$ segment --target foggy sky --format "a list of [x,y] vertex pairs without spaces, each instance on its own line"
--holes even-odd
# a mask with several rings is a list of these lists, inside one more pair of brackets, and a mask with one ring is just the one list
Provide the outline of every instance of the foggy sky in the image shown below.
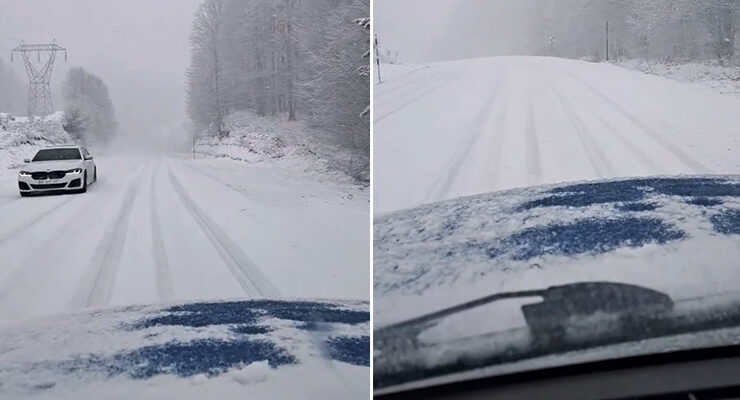
[[379,39],[381,48],[399,52],[399,57],[402,62],[424,62],[468,58],[486,56],[528,54],[536,47],[531,32],[532,20],[531,16],[540,0],[374,0],[374,29]]
[[[17,45],[20,38],[29,43],[46,43],[55,38],[59,45],[69,49],[68,63],[58,56],[52,80],[52,90],[55,95],[55,109],[61,109],[62,105],[58,96],[66,71],[72,66],[80,66],[101,77],[108,86],[121,127],[121,133],[138,137],[160,135],[167,129],[180,128],[186,117],[184,107],[184,76],[189,60],[188,38],[190,33],[193,13],[201,0],[0,0],[0,54],[8,64],[10,60],[9,50]],[[21,58],[15,58],[14,67],[22,81],[27,81]]]

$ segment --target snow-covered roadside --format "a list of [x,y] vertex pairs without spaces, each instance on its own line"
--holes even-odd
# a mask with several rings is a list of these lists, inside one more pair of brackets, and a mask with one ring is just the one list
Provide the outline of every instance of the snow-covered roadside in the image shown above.
[[695,83],[714,90],[722,94],[728,94],[736,96],[740,96],[740,69],[736,66],[728,66],[720,65],[718,61],[714,60],[699,61],[671,62],[661,63],[638,59],[615,61],[615,65],[621,66],[626,68],[683,82]]
[[222,138],[214,137],[203,137],[198,139],[195,152],[215,157],[225,158],[252,163],[268,162],[277,162],[299,173],[325,179],[329,179],[335,182],[367,185],[369,181],[369,155],[358,152],[350,152],[338,146],[329,144],[330,140],[321,140],[321,133],[314,130],[301,121],[286,121],[282,116],[272,117],[261,117],[249,111],[240,111],[229,115],[225,123],[228,136]]
[[0,170],[18,167],[23,163],[23,159],[27,157],[40,147],[58,144],[70,143],[72,140],[62,127],[63,112],[58,112],[45,117],[19,117],[0,113]]

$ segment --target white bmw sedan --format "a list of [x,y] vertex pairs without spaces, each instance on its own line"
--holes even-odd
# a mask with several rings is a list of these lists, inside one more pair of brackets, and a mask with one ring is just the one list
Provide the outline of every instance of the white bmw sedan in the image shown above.
[[97,180],[96,167],[92,157],[85,147],[66,145],[46,148],[39,150],[33,158],[24,160],[26,164],[23,169],[19,172],[18,181],[21,196],[27,196],[32,194],[57,191],[65,191],[86,192],[88,185]]

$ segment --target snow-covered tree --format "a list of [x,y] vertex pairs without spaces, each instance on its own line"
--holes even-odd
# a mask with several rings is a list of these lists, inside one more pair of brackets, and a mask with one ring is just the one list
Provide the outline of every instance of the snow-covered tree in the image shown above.
[[72,136],[79,138],[83,137],[89,126],[89,119],[80,108],[78,105],[71,105],[66,108],[63,123],[63,129]]
[[520,0],[513,2],[502,0],[462,0],[450,16],[450,33],[438,40],[434,47],[446,49],[451,56],[466,57],[505,53],[553,55],[563,57],[602,60],[606,57],[606,24],[609,24],[609,46],[610,58],[640,58],[660,60],[711,59],[737,63],[735,50],[740,22],[740,0]]
[[188,78],[188,109],[190,117],[202,128],[222,126],[223,117],[228,113],[241,110],[252,110],[258,115],[283,115],[287,120],[302,119],[330,134],[339,144],[356,149],[369,149],[369,122],[366,116],[360,116],[369,102],[369,78],[367,73],[370,60],[362,57],[369,50],[369,31],[357,26],[356,20],[369,14],[369,0],[206,0],[196,13],[192,39],[192,55]]
[[307,118],[313,125],[334,133],[342,143],[353,148],[369,149],[369,120],[362,115],[369,102],[369,75],[360,73],[369,65],[370,59],[365,56],[369,50],[370,37],[368,29],[358,29],[356,20],[366,14],[369,9],[369,0],[357,0],[342,2],[341,8],[332,0],[315,0],[313,4],[303,3],[305,13],[309,16],[300,27],[300,35],[306,39],[300,45],[304,60],[303,77],[300,87],[300,96],[308,114]]
[[193,31],[190,38],[191,48],[191,64],[187,74],[188,78],[187,95],[187,108],[190,115],[193,120],[215,132],[219,135],[223,135],[223,123],[226,113],[226,106],[224,102],[220,37],[223,14],[223,0],[207,0],[199,6],[194,16]]
[[110,140],[114,135],[118,126],[113,106],[107,86],[100,78],[82,68],[77,67],[70,69],[63,84],[62,91],[65,113],[65,118],[63,122],[65,129],[69,128],[68,132],[84,140],[106,142]]

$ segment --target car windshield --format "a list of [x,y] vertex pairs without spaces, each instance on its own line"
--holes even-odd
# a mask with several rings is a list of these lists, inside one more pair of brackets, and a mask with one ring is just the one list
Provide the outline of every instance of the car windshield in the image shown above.
[[532,187],[459,198],[377,216],[374,225],[374,347],[375,389],[392,391],[407,385],[427,386],[468,377],[485,377],[612,358],[731,344],[740,330],[740,283],[736,271],[740,254],[740,179],[736,176],[706,176],[698,177],[661,177],[620,179]]
[[48,149],[40,150],[35,156],[32,161],[34,162],[47,161],[70,160],[79,160],[82,158],[79,150],[74,148],[62,148],[58,149]]
[[373,159],[373,330],[374,387],[380,395],[424,388],[423,393],[434,393],[440,384],[447,393],[514,380],[528,384],[553,370],[572,379],[571,371],[588,369],[580,364],[624,365],[631,356],[652,360],[660,353],[683,351],[699,355],[708,346],[737,346],[740,318],[735,308],[740,298],[740,135],[738,131],[740,95],[740,2],[735,1],[471,0],[374,0]]

